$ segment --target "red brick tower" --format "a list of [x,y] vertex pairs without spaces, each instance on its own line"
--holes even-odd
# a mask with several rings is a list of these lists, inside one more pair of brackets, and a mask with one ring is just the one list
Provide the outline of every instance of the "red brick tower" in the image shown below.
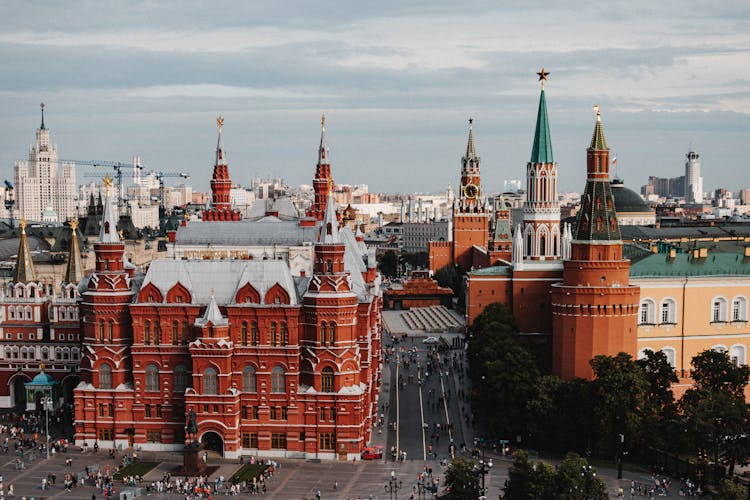
[[131,279],[134,273],[133,267],[125,269],[124,256],[124,245],[117,232],[117,212],[112,202],[112,179],[108,177],[105,181],[106,194],[99,239],[94,245],[96,260],[95,270],[88,280],[86,290],[82,293],[80,310],[83,353],[81,364],[81,378],[83,383],[75,391],[76,443],[81,444],[85,442],[90,446],[96,441],[104,441],[99,446],[110,447],[125,443],[126,438],[134,433],[131,405],[133,391],[130,347],[133,339],[129,306],[135,293],[131,288]]
[[484,195],[481,188],[480,159],[476,152],[473,134],[473,119],[469,119],[469,134],[466,152],[462,160],[462,165],[460,187],[460,196],[454,204],[453,227],[453,261],[464,273],[473,267],[473,253],[472,249],[475,245],[487,249],[489,237],[489,215]]
[[333,186],[333,180],[331,176],[331,167],[329,161],[329,149],[326,142],[325,125],[325,115],[323,114],[321,118],[321,136],[318,154],[318,161],[316,166],[316,170],[313,182],[314,196],[314,201],[307,215],[316,219],[322,221],[324,217],[328,198]]
[[531,157],[527,165],[527,194],[523,209],[523,229],[524,259],[533,260],[554,260],[560,258],[560,210],[557,198],[557,165],[554,161],[547,112],[544,84],[549,73],[543,69],[538,74],[542,84],[534,139]]
[[[301,384],[313,388],[316,395],[315,404],[307,416],[317,423],[317,438],[311,435],[312,441],[306,443],[306,449],[312,451],[316,444],[326,443],[318,449],[330,449],[340,455],[355,453],[369,438],[369,425],[364,426],[365,436],[363,436],[361,423],[370,412],[367,401],[363,402],[356,393],[360,387],[360,356],[358,346],[357,320],[358,304],[357,296],[350,288],[351,277],[344,267],[345,245],[339,234],[335,205],[332,197],[328,197],[320,238],[315,248],[312,280],[304,299],[305,335],[304,346],[301,350],[300,375]],[[336,422],[348,422],[361,425],[336,426]]]
[[593,374],[588,361],[596,355],[617,355],[620,351],[636,355],[637,316],[640,292],[639,287],[629,285],[630,261],[623,258],[621,234],[615,211],[613,197],[609,182],[609,152],[603,130],[599,111],[597,106],[597,118],[590,146],[587,151],[587,181],[572,243],[570,259],[564,262],[563,283],[552,285],[553,327],[553,372],[566,379],[577,377],[591,378]]
[[222,131],[224,120],[223,116],[219,116],[217,120],[218,130],[218,138],[216,152],[216,159],[211,182],[212,198],[211,210],[204,210],[202,215],[203,221],[240,221],[241,215],[239,211],[231,209],[230,194],[232,184],[228,171],[228,166],[222,140]]

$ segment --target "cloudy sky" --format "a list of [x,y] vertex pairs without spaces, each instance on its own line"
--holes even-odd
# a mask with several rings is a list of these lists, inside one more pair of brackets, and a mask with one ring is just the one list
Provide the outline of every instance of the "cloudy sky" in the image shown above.
[[531,150],[539,91],[536,73],[543,65],[551,74],[546,89],[555,159],[560,167],[560,190],[577,191],[583,189],[585,151],[593,126],[592,104],[600,104],[609,145],[617,155],[619,175],[636,191],[649,175],[681,176],[689,144],[702,155],[705,189],[750,187],[747,145],[750,135],[750,4],[745,0],[715,2],[682,0],[607,2],[583,0],[550,2],[508,1],[465,2],[436,0],[215,2],[69,0],[4,2],[0,22],[0,175],[11,179],[13,160],[25,158],[39,123],[39,101],[46,102],[46,120],[63,158],[127,161],[137,153],[147,168],[190,172],[195,189],[208,189],[216,137],[216,115],[225,115],[224,136],[233,181],[247,185],[254,175],[285,177],[292,185],[311,182],[320,132],[320,114],[325,111],[333,171],[337,183],[368,183],[372,191],[431,192],[458,182],[460,157],[465,148],[468,116],[473,116],[484,185],[491,191],[500,190],[504,179],[522,179]]

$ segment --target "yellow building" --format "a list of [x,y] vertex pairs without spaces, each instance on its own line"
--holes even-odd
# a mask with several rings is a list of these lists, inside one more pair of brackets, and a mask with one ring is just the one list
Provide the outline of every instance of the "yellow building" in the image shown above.
[[680,395],[688,385],[692,358],[704,350],[713,349],[727,352],[736,364],[747,364],[747,350],[750,343],[750,326],[748,322],[748,297],[750,293],[750,248],[746,248],[744,254],[711,252],[703,248],[686,253],[654,254],[632,263],[630,274],[630,284],[640,286],[640,307],[638,321],[638,357],[642,357],[644,350],[663,351],[682,381],[675,389],[676,396]]

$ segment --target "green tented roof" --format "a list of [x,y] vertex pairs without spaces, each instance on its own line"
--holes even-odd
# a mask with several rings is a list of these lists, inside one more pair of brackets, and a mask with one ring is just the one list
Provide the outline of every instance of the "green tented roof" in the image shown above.
[[549,127],[545,94],[542,88],[540,98],[535,133],[530,163],[553,163],[554,161]]
[[510,266],[492,266],[484,268],[471,271],[467,273],[468,275],[477,276],[507,275],[511,275],[512,269]]
[[682,276],[750,276],[750,259],[746,258],[742,254],[732,253],[709,252],[707,257],[696,259],[689,253],[679,253],[671,260],[667,254],[653,254],[632,264],[630,270],[630,276],[636,278]]
[[599,115],[597,116],[597,120],[594,131],[592,135],[591,143],[589,149],[592,150],[607,150],[608,148]]

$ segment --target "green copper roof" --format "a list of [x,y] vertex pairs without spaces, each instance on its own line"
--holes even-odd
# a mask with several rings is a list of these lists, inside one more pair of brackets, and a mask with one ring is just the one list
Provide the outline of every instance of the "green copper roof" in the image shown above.
[[581,201],[581,208],[577,216],[577,222],[574,240],[582,241],[618,241],[622,239],[614,203],[611,186],[608,180],[602,179],[600,180],[588,180]]
[[608,148],[604,134],[603,129],[600,118],[600,115],[597,115],[597,119],[592,137],[591,143],[589,149],[592,150],[607,150]]
[[83,277],[84,274],[80,259],[80,251],[76,232],[77,222],[71,225],[71,239],[67,265],[64,280],[67,283],[79,283]]
[[552,148],[548,119],[546,102],[544,89],[542,89],[540,97],[535,133],[530,163],[554,163]]
[[25,221],[21,221],[21,232],[14,276],[14,282],[19,283],[25,283],[35,281],[35,276],[31,252],[29,247],[25,230],[26,225]]
[[482,276],[505,275],[512,275],[512,268],[509,266],[492,266],[484,268],[470,271],[466,274],[473,276]]
[[653,254],[631,264],[630,276],[646,278],[652,277],[691,276],[750,276],[750,260],[743,255],[735,253],[709,252],[707,257],[696,259],[689,253],[677,253],[674,259],[670,259],[668,255],[662,254]]

